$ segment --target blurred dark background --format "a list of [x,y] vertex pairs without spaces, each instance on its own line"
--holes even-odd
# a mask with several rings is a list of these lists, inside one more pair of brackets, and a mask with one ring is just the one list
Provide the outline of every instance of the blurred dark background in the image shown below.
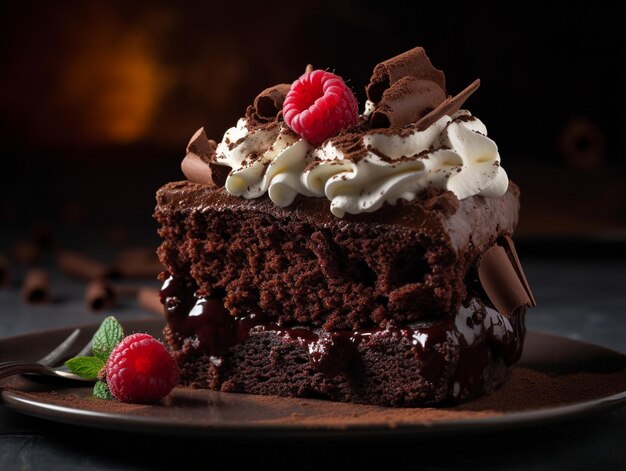
[[296,79],[309,61],[317,68],[330,68],[350,82],[362,106],[365,86],[376,63],[418,45],[424,46],[434,65],[446,72],[449,93],[455,93],[479,76],[483,85],[466,106],[485,122],[500,151],[505,169],[523,188],[523,215],[519,230],[519,238],[566,237],[626,238],[626,167],[620,138],[624,128],[624,26],[618,3],[589,2],[583,6],[532,6],[524,2],[495,6],[476,3],[414,2],[409,9],[386,2],[356,3],[324,0],[300,6],[284,0],[277,0],[268,5],[203,2],[125,1],[3,2],[0,17],[0,147],[2,166],[0,176],[0,218],[3,238],[42,226],[70,232],[101,231],[103,237],[121,237],[130,227],[155,233],[151,217],[155,190],[165,182],[182,178],[179,167],[188,138],[202,125],[218,141],[263,87]]

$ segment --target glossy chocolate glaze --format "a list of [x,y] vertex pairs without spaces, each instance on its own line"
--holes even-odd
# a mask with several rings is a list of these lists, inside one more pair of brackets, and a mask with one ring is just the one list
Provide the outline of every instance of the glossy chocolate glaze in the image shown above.
[[412,355],[420,359],[422,378],[433,384],[438,384],[452,361],[457,363],[449,382],[449,399],[453,401],[475,387],[481,380],[494,357],[501,358],[505,366],[511,366],[521,356],[525,331],[524,320],[525,308],[506,318],[476,298],[470,299],[460,307],[458,313],[433,322],[421,322],[399,327],[390,323],[384,328],[327,332],[319,328],[311,329],[301,326],[280,326],[255,314],[243,317],[232,317],[219,299],[197,298],[191,290],[169,277],[164,283],[161,292],[161,299],[166,308],[167,320],[172,331],[186,338],[193,337],[198,350],[211,357],[219,363],[228,358],[229,352],[234,346],[246,341],[249,336],[261,332],[273,332],[281,341],[296,343],[308,352],[310,365],[320,373],[332,378],[345,371],[349,370],[361,351],[370,341],[378,336],[389,336],[410,341]]

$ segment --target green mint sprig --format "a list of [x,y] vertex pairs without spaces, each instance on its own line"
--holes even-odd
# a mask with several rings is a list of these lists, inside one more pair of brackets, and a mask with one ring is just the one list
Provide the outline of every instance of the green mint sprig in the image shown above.
[[96,381],[93,391],[94,396],[104,399],[112,399],[113,397],[109,390],[107,385],[100,373],[105,366],[107,360],[115,346],[124,338],[123,326],[112,316],[105,318],[94,335],[92,348],[93,356],[85,356],[75,357],[65,362],[65,364],[71,372],[83,378]]

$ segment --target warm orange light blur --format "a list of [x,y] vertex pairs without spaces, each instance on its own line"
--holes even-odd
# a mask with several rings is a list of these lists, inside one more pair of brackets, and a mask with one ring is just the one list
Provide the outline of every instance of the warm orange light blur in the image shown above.
[[82,118],[82,129],[87,139],[93,142],[118,143],[128,143],[143,137],[148,130],[168,87],[168,75],[157,59],[146,35],[142,35],[141,31],[130,31],[116,37],[96,37],[70,59],[68,65],[63,70],[57,99],[63,102],[70,113],[75,113]]

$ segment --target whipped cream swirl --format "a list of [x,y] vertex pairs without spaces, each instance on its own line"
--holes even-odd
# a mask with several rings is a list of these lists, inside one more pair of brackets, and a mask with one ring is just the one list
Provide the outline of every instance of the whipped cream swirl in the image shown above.
[[384,129],[328,139],[321,147],[313,147],[280,122],[264,127],[249,127],[245,118],[240,119],[237,126],[229,129],[216,150],[215,163],[232,168],[224,186],[229,193],[249,199],[257,198],[266,193],[275,204],[282,207],[290,205],[298,194],[310,197],[325,197],[329,200],[331,213],[340,218],[347,213],[354,214],[377,211],[386,202],[393,205],[399,199],[412,200],[429,186],[452,191],[460,200],[475,195],[499,198],[508,188],[508,175],[500,166],[500,158],[496,144],[488,138],[485,125],[464,109],[450,116],[444,116],[423,131],[404,129],[400,132],[390,133]]

